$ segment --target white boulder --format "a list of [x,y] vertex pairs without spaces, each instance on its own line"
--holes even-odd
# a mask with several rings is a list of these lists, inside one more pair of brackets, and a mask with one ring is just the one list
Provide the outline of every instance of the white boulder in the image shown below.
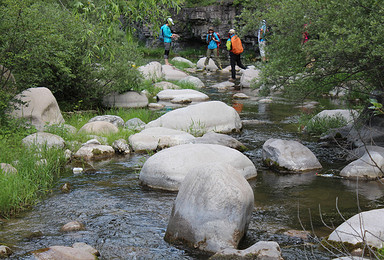
[[105,121],[95,121],[87,123],[86,124],[82,126],[79,130],[79,132],[83,132],[96,134],[100,134],[117,133],[119,130],[115,125],[109,122]]
[[249,158],[240,152],[234,149],[225,146],[212,144],[183,144],[166,149],[159,152],[149,158],[142,167],[139,178],[142,184],[155,188],[173,191],[177,191],[181,183],[191,169],[195,168],[196,166],[215,162],[218,163],[227,163],[239,171],[247,180],[257,176],[257,171],[255,166]]
[[218,83],[208,87],[216,89],[220,91],[224,91],[230,89],[235,86],[235,83],[229,81],[225,81],[225,82]]
[[107,107],[113,107],[132,108],[138,108],[145,107],[147,106],[149,102],[147,97],[144,93],[140,93],[133,91],[129,91],[122,94],[116,93],[112,93],[108,95],[103,98],[103,105]]
[[242,127],[241,119],[235,109],[220,101],[210,101],[196,104],[170,111],[154,121],[149,122],[146,126],[146,128],[155,127],[159,126],[174,129],[186,131],[192,133],[201,134],[212,131],[223,133],[230,133],[234,131],[240,131]]
[[306,147],[300,143],[296,141],[277,139],[269,139],[264,143],[263,148],[262,154],[263,160],[268,166],[281,170],[285,170],[297,172],[313,170],[322,168],[321,164],[313,153]]
[[144,129],[144,130],[129,137],[129,142],[132,148],[135,152],[154,151],[154,150],[161,149],[178,145],[190,143],[196,138],[190,134],[183,131],[176,130],[162,127],[154,127],[152,128]]
[[51,91],[47,88],[43,87],[36,88],[30,88],[17,95],[15,98],[24,104],[15,103],[15,108],[10,114],[18,118],[24,118],[30,123],[38,130],[42,132],[46,124],[60,124],[64,123],[64,120],[57,102]]
[[128,120],[127,120],[124,126],[128,129],[134,131],[140,131],[144,129],[146,124],[147,123],[143,122],[140,118],[133,118]]
[[124,125],[124,121],[121,117],[114,115],[100,115],[102,116],[97,116],[92,118],[87,122],[91,123],[89,122],[101,121],[105,121],[111,123],[117,127],[123,127]]
[[86,145],[81,147],[74,155],[75,158],[88,160],[97,159],[101,159],[111,157],[115,155],[115,151],[113,147],[107,145],[103,145],[91,144],[90,145]]
[[164,74],[164,79],[167,80],[179,80],[184,78],[190,75],[184,72],[169,65],[162,65],[162,70]]
[[362,157],[350,163],[341,170],[340,176],[351,179],[355,179],[359,178],[360,179],[373,180],[378,178],[383,177],[384,163],[384,158],[383,153],[372,151],[368,152],[370,153],[365,153]]
[[218,252],[213,256],[209,259],[254,259],[277,260],[283,260],[280,247],[278,243],[273,241],[259,241],[250,247],[243,250],[239,250],[231,248],[227,248]]
[[248,228],[254,206],[254,197],[252,188],[239,171],[234,168],[230,165],[225,163],[210,163],[197,166],[191,169],[183,181],[177,196],[167,228],[165,240],[172,243],[180,241],[192,247],[209,252],[216,252],[225,248],[236,248],[241,239],[245,234]]
[[193,87],[197,88],[201,88],[205,86],[203,82],[197,77],[193,76],[188,76],[178,81],[181,83],[184,83],[193,85]]
[[59,148],[64,148],[65,144],[65,142],[63,138],[59,136],[49,133],[43,132],[39,132],[30,135],[24,138],[22,141],[23,144],[29,147],[32,146],[36,146],[40,147],[45,146],[48,148],[54,148],[52,147]]
[[217,144],[229,147],[240,151],[244,151],[248,148],[247,147],[239,141],[229,135],[212,132],[208,132],[201,137],[196,138],[193,142],[193,143],[198,144]]
[[188,99],[192,101],[190,102],[200,102],[204,101],[209,100],[209,96],[203,93],[196,90],[190,89],[181,89],[177,90],[173,89],[170,89],[161,91],[157,94],[157,98],[162,101],[171,101],[175,99]]
[[[79,260],[95,260],[99,253],[97,250],[88,245],[84,246],[77,242],[78,245],[74,244],[73,247],[61,246],[52,246],[48,248],[37,250],[32,252],[33,257],[38,260],[53,259],[59,259],[66,260],[64,259]],[[87,244],[81,243],[85,245]]]
[[164,76],[162,71],[162,67],[161,63],[154,61],[155,62],[150,62],[150,63],[144,66],[140,66],[138,69],[141,73],[143,75],[144,79],[156,81],[160,79]]
[[339,226],[329,235],[328,240],[333,241],[347,243],[354,245],[359,243],[363,243],[363,246],[367,244],[368,245],[377,248],[382,248],[384,239],[384,209],[376,209],[374,210],[366,211],[355,215],[347,220]]
[[243,87],[247,87],[247,88],[251,86],[252,82],[256,81],[259,77],[260,73],[260,71],[255,69],[246,69],[245,71],[244,69],[241,77],[240,80],[240,86]]
[[[214,59],[210,59],[207,66],[206,65],[206,69],[210,71],[214,71],[218,70],[218,68],[214,61],[212,60]],[[204,58],[200,58],[196,65],[197,69],[202,69],[204,68],[204,64],[206,59],[206,57],[202,57]]]

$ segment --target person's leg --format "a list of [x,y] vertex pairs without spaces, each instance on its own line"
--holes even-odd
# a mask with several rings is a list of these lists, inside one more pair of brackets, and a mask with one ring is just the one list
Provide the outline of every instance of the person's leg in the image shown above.
[[204,63],[204,67],[205,67],[209,64],[209,60],[211,56],[212,50],[208,48],[207,47],[206,58]]
[[265,51],[265,41],[261,41],[263,42],[259,42],[259,46],[260,54],[261,57],[263,62],[267,61],[266,60]]
[[215,61],[217,65],[220,70],[222,69],[222,66],[218,51],[218,49],[214,49],[213,51],[214,55],[214,61]]
[[242,64],[240,55],[242,54],[238,54],[237,56],[236,54],[236,63],[240,68],[245,69],[247,68]]
[[231,77],[234,81],[236,78],[236,72],[235,68],[236,62],[236,57],[235,57],[236,55],[231,52],[230,53],[230,57],[231,73]]
[[171,43],[164,43],[165,48],[164,55],[165,65],[170,65],[169,61],[168,61],[170,50]]

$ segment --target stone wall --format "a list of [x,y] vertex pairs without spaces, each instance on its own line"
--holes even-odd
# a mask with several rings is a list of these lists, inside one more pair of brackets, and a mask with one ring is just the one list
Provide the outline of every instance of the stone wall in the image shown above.
[[[173,14],[172,17],[176,23],[172,28],[172,32],[179,34],[180,38],[177,42],[181,45],[198,45],[205,44],[205,38],[209,27],[214,27],[214,30],[220,34],[223,46],[228,37],[228,33],[229,29],[234,28],[234,21],[236,20],[236,16],[241,14],[242,7],[238,5],[233,5],[233,1],[225,1],[216,5],[188,8],[182,8],[178,14]],[[247,45],[249,47],[255,45],[257,42],[257,34],[256,30],[254,34],[247,35],[242,37],[243,44]],[[141,39],[145,40],[149,43],[153,43],[153,38],[150,31],[147,29],[142,31]],[[158,40],[154,40],[155,44]]]

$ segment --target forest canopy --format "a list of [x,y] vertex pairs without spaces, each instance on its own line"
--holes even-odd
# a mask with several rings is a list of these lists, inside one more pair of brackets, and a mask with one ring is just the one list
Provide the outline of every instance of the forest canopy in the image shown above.
[[[255,29],[259,27],[261,21],[265,19],[270,29],[267,38],[267,49],[269,61],[264,70],[262,84],[283,86],[297,97],[304,97],[310,94],[326,93],[331,89],[337,87],[348,90],[349,95],[374,94],[382,95],[384,88],[384,3],[380,0],[341,0],[337,1],[329,0],[320,1],[314,0],[297,0],[293,1],[277,0],[248,0],[243,2],[244,8],[238,25],[244,33],[254,33]],[[307,32],[309,36],[308,42],[301,44],[303,32]]]

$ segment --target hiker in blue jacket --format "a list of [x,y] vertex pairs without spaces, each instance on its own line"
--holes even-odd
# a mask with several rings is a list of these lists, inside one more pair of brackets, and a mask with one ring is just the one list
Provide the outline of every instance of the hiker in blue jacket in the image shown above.
[[208,44],[206,56],[206,59],[204,65],[204,69],[205,69],[209,62],[209,60],[213,52],[214,56],[213,60],[216,62],[219,69],[220,70],[222,70],[222,66],[221,61],[219,56],[218,47],[220,44],[220,40],[219,36],[215,33],[213,28],[211,26],[208,31],[208,33],[206,37],[206,41]]
[[166,21],[166,25],[165,23],[161,28],[161,33],[163,37],[164,41],[165,52],[164,53],[165,65],[171,65],[168,60],[169,56],[170,49],[171,47],[171,43],[173,38],[177,38],[180,36],[172,33],[170,27],[172,25],[174,25],[173,19],[172,18],[168,18]]

